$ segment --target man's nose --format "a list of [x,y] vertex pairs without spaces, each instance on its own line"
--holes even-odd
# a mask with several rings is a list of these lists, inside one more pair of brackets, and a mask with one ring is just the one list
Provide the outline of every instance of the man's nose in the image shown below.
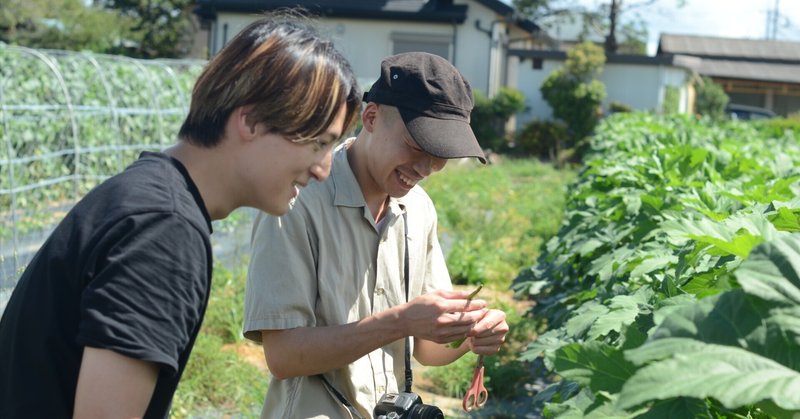
[[324,181],[329,175],[331,170],[332,162],[332,148],[329,148],[319,161],[315,162],[312,166],[310,170],[313,177],[319,181]]

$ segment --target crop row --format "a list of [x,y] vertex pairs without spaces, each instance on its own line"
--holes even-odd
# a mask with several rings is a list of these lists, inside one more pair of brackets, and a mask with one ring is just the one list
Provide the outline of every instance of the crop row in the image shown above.
[[558,379],[533,399],[552,417],[785,417],[800,410],[800,200],[800,144],[790,131],[777,137],[765,135],[754,125],[733,122],[720,125],[688,117],[662,118],[645,114],[620,114],[607,119],[597,130],[585,168],[571,186],[565,216],[559,233],[547,243],[535,265],[518,276],[515,289],[538,300],[532,314],[544,330],[521,357],[529,361],[540,357]]

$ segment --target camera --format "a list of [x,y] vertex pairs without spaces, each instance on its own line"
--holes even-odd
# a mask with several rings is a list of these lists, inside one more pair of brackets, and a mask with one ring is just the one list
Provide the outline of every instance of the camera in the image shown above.
[[403,392],[399,393],[388,393],[383,395],[374,409],[373,414],[375,419],[406,419],[404,418],[440,419],[444,418],[443,412],[437,407],[430,405],[423,404],[421,397],[414,393]]

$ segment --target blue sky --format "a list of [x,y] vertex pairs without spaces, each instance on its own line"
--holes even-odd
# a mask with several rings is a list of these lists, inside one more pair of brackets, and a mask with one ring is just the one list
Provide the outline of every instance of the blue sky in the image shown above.
[[[635,9],[646,23],[649,32],[648,53],[652,55],[655,51],[660,33],[683,34],[758,39],[765,39],[767,32],[767,20],[769,13],[777,4],[781,17],[775,39],[800,42],[800,0],[736,0],[686,0],[686,5],[678,9],[676,0],[658,0],[654,5]],[[609,3],[611,0],[574,0],[593,9],[600,3]],[[623,0],[623,3],[636,3],[640,0]],[[504,0],[509,4],[511,0]]]

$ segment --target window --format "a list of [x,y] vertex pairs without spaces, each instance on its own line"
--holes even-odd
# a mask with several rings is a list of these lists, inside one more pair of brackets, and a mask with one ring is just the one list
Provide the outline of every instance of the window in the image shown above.
[[430,34],[402,33],[391,33],[391,40],[393,43],[393,54],[418,51],[431,53],[442,57],[451,61],[451,48],[452,38],[450,35]]

